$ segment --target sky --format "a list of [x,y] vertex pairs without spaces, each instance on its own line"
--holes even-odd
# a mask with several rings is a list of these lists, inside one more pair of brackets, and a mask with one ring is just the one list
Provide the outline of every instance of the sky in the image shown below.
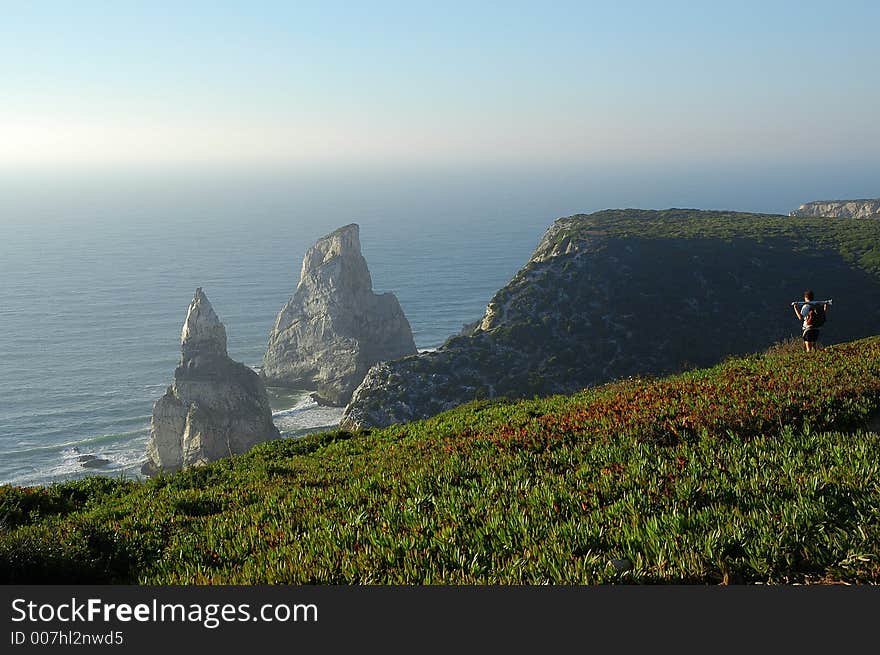
[[880,167],[879,3],[871,1],[603,2],[258,2],[0,1],[0,173],[169,169],[346,168],[443,166],[472,170],[502,167],[568,166],[716,168],[761,164],[793,165],[820,158],[829,166],[848,166],[877,178]]

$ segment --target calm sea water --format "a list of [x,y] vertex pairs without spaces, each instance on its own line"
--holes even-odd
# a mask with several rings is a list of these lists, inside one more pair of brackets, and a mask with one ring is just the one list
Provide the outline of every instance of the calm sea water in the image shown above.
[[[230,357],[253,366],[260,363],[274,316],[296,287],[303,253],[317,238],[348,222],[360,222],[363,249],[377,292],[394,291],[409,319],[418,348],[436,347],[465,323],[480,317],[490,297],[526,260],[550,220],[545,216],[472,216],[467,220],[423,213],[418,220],[351,214],[310,217],[293,215],[234,218],[226,211],[223,217],[175,217],[62,221],[50,227],[27,221],[6,227],[0,252],[0,483],[41,484],[93,474],[137,476],[149,430],[151,407],[169,383],[179,355],[179,336],[186,309],[196,287],[202,285],[227,328]],[[285,435],[302,434],[337,423],[341,410],[316,407],[307,397],[308,390],[290,391],[270,390],[276,423]],[[79,459],[90,454],[111,461],[101,469],[85,470]]]
[[[202,285],[226,326],[230,356],[251,366],[260,363],[274,316],[295,289],[304,252],[317,239],[343,224],[359,222],[363,249],[377,291],[395,291],[410,322],[418,348],[433,348],[483,313],[486,303],[527,259],[546,227],[557,217],[609,207],[688,207],[783,212],[815,198],[866,197],[876,192],[876,166],[766,165],[616,167],[609,165],[546,167],[536,162],[520,168],[465,170],[330,170],[319,172],[132,173],[58,175],[4,172],[0,177],[0,483],[38,484],[89,474],[78,459],[89,454],[111,461],[99,474],[135,476],[143,457],[152,403],[165,392],[178,358],[181,325],[195,288]],[[305,391],[270,391],[276,422],[284,434],[295,435],[336,423],[341,411],[313,406]]]

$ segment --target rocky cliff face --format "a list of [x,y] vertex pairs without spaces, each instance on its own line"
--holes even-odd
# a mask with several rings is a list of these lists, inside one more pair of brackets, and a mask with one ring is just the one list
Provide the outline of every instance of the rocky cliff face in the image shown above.
[[361,252],[358,225],[352,224],[341,228],[319,240],[305,255],[297,290],[277,316],[263,361],[262,375],[269,385],[317,389],[318,401],[334,405],[345,405],[371,366],[378,362],[397,359],[416,352],[410,326],[395,296],[391,293],[373,294],[371,276]]
[[880,199],[864,199],[860,200],[816,201],[801,205],[798,209],[791,212],[791,216],[802,217],[864,218],[880,218]]
[[546,233],[529,261],[492,299],[480,324],[469,333],[453,337],[436,351],[378,365],[371,369],[344,412],[342,426],[351,429],[386,425],[424,418],[471,400],[504,396],[511,398],[572,392],[595,384],[636,374],[667,374],[688,367],[710,365],[729,355],[753,352],[801,332],[789,306],[807,287],[836,299],[822,338],[826,343],[874,335],[879,320],[880,286],[877,274],[860,269],[842,255],[844,244],[855,261],[880,239],[880,224],[860,222],[857,235],[846,222],[807,219],[794,223],[788,217],[681,210],[664,211],[614,210],[559,219]]
[[188,310],[181,337],[181,359],[165,395],[154,403],[150,436],[147,446],[147,461],[141,471],[147,475],[175,471],[246,451],[259,442],[279,438],[280,434],[274,425],[265,388],[258,375],[248,367],[229,358],[227,354],[225,329],[202,290],[198,288]]

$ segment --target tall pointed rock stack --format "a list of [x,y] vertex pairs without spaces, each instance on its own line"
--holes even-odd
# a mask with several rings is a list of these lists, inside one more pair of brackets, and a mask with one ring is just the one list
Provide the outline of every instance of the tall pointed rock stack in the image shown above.
[[262,375],[268,384],[286,387],[313,388],[324,402],[335,405],[345,405],[372,365],[382,361],[394,360],[417,352],[409,323],[393,293],[374,294],[367,264],[361,253],[358,224],[349,224],[320,239],[304,256],[297,292],[279,312],[272,330],[263,363]]
[[147,461],[142,468],[143,473],[149,475],[174,471],[243,452],[260,442],[281,437],[273,423],[266,390],[258,375],[248,367],[228,358],[226,346],[226,330],[200,287],[190,304],[181,334],[181,359],[165,395],[154,403],[150,438],[147,445]]

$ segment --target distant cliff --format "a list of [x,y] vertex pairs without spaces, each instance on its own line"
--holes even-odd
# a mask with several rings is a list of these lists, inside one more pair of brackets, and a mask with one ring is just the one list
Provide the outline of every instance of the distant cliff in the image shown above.
[[396,359],[416,352],[411,327],[393,293],[373,294],[371,276],[361,251],[358,224],[349,224],[320,239],[305,255],[296,292],[277,316],[263,361],[262,376],[270,385],[316,389],[319,400],[334,405],[345,405],[370,368],[377,362]]
[[858,200],[816,201],[801,205],[798,209],[791,212],[790,216],[803,217],[863,218],[880,218],[880,199],[862,199]]
[[245,452],[257,443],[281,437],[273,423],[267,394],[262,382],[254,371],[228,357],[226,331],[203,291],[198,288],[188,309],[181,336],[181,358],[166,393],[153,406],[150,437],[146,449],[147,460],[141,471],[147,475],[173,471],[206,463],[227,456]]
[[822,335],[826,343],[872,335],[880,321],[880,261],[874,248],[880,241],[880,222],[807,218],[795,222],[784,216],[689,210],[613,210],[559,219],[547,231],[529,261],[491,301],[479,325],[469,333],[453,337],[437,350],[378,365],[371,369],[344,412],[342,425],[349,428],[381,426],[424,418],[476,398],[519,397],[564,393],[633,374],[664,374],[689,367],[713,364],[729,355],[753,352],[800,331],[789,305],[807,288],[836,300]]

